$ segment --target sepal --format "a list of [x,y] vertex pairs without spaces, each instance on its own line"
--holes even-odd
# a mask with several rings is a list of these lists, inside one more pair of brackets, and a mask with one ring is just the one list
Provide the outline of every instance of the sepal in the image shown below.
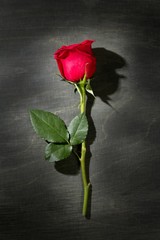
[[94,98],[95,96],[93,90],[90,83],[91,80],[89,78],[87,81],[86,88],[85,86],[86,91],[92,95]]

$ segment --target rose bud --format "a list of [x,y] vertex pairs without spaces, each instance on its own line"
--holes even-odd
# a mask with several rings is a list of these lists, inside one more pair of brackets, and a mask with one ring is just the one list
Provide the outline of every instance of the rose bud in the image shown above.
[[77,44],[73,44],[68,46],[63,46],[55,52],[54,57],[56,59],[60,73],[61,73],[62,77],[69,81],[73,82],[77,82],[84,78],[83,77],[86,73],[86,78],[89,79],[92,77],[95,72],[96,68],[96,59],[93,54],[91,47],[91,44],[95,41],[91,40],[86,40],[82,42]]

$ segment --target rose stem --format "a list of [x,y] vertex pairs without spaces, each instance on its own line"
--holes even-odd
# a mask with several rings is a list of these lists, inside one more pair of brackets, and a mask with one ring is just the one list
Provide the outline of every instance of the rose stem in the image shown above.
[[[87,177],[86,168],[85,158],[86,156],[86,141],[83,141],[82,145],[81,146],[81,157],[80,159],[81,165],[82,179],[84,191],[83,207],[82,214],[83,216],[87,216],[88,201],[89,195],[89,189],[91,184],[90,183]],[[81,90],[80,99],[80,109],[81,113],[85,113],[86,111],[86,92],[85,87],[86,81],[86,77],[85,75],[83,79],[80,83]]]

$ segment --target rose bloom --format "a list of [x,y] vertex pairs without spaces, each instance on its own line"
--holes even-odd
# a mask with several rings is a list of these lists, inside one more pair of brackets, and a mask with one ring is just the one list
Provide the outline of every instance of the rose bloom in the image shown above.
[[68,46],[63,46],[54,53],[54,58],[56,59],[60,73],[67,80],[73,82],[77,82],[84,78],[83,77],[86,73],[86,78],[89,79],[92,77],[95,72],[96,68],[96,59],[93,54],[91,47],[91,44],[95,41],[91,40],[86,40],[82,42],[77,44],[73,44]]

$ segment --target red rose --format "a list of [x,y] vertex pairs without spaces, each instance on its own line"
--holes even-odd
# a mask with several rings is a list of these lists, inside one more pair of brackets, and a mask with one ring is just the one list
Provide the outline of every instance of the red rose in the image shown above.
[[68,46],[63,46],[55,52],[54,57],[56,59],[60,73],[65,79],[72,82],[77,82],[81,80],[79,79],[83,79],[83,78],[86,73],[86,78],[88,79],[92,77],[96,69],[96,59],[93,54],[91,47],[91,44],[95,41],[91,40],[86,40],[82,42],[77,44],[73,44]]

